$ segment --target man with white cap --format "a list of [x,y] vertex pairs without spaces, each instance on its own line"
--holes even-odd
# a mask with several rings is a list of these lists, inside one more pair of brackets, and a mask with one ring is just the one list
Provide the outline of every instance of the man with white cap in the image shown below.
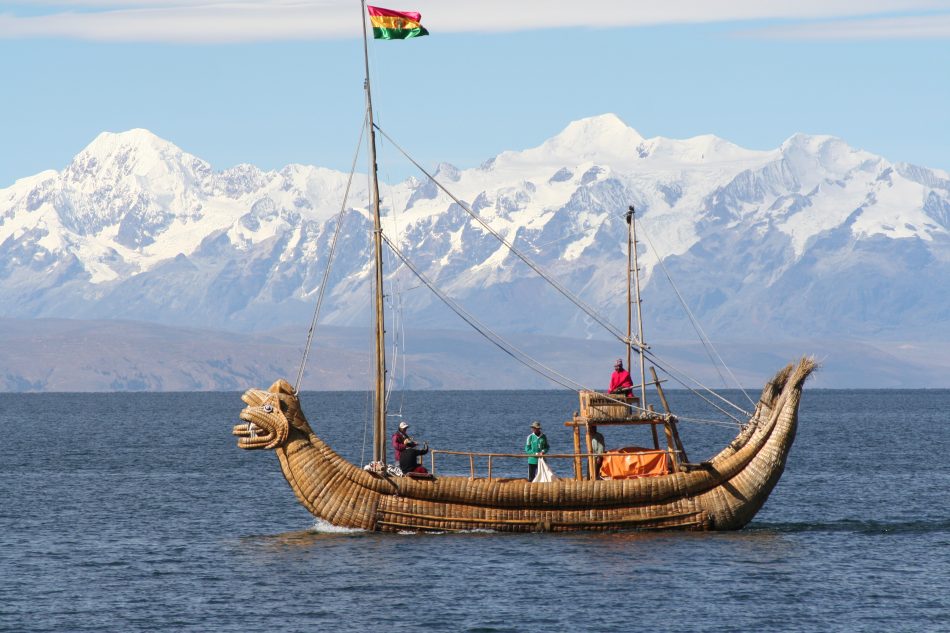
[[404,449],[407,448],[416,446],[416,442],[408,435],[407,430],[409,428],[409,424],[404,421],[399,424],[397,432],[392,437],[392,445],[395,455],[395,463],[399,463]]

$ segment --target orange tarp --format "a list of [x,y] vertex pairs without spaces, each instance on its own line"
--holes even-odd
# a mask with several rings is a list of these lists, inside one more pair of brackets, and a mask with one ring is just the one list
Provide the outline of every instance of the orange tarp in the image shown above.
[[600,471],[601,478],[618,479],[648,477],[665,475],[669,473],[668,456],[666,452],[636,447],[627,447],[604,453]]

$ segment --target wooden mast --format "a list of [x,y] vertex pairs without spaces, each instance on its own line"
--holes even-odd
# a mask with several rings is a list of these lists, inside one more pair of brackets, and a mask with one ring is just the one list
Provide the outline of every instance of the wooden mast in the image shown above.
[[632,321],[632,297],[631,295],[633,267],[632,258],[632,250],[633,240],[631,230],[632,226],[633,206],[630,206],[626,216],[626,220],[628,225],[627,246],[627,253],[628,257],[627,266],[627,326],[626,334],[628,343],[626,352],[626,365],[628,372],[631,368],[631,351]]
[[385,321],[383,301],[382,232],[380,214],[380,200],[377,173],[377,162],[368,55],[368,40],[366,30],[366,0],[361,1],[364,47],[365,83],[369,140],[369,153],[371,176],[371,191],[373,212],[375,269],[375,362],[374,405],[373,444],[373,461],[386,463],[385,439],[386,435],[386,412],[385,389],[386,370],[385,355]]
[[[635,207],[631,205],[626,216],[628,227],[628,270],[630,261],[632,257],[632,270],[634,278],[635,298],[638,330],[637,337],[640,371],[640,407],[646,409],[645,386],[645,369],[643,327],[641,309],[640,286],[635,223]],[[628,271],[628,341],[631,337],[630,328],[629,275]],[[630,366],[630,347],[628,343],[628,370]]]

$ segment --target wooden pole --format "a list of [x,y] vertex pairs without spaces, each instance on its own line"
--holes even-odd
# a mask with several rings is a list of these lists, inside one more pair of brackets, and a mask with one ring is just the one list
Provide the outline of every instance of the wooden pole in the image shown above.
[[652,365],[650,368],[651,375],[653,379],[653,384],[657,390],[660,401],[665,413],[671,413],[670,407],[663,391],[661,385],[654,367]]
[[595,458],[592,454],[593,452],[590,431],[590,422],[585,427],[585,437],[586,449],[588,456],[588,479],[592,480],[596,479],[595,472]]
[[635,220],[635,208],[632,204],[627,215],[630,237],[628,238],[631,243],[629,247],[632,253],[633,264],[634,284],[636,295],[635,297],[636,305],[638,332],[637,338],[641,381],[641,400],[639,405],[642,409],[646,407],[645,388],[645,370],[643,324],[641,308],[640,285],[636,235]]
[[631,345],[629,344],[632,334],[632,286],[633,262],[632,264],[633,250],[632,221],[634,211],[634,207],[631,205],[626,216],[626,220],[628,225],[627,244],[627,253],[628,257],[627,266],[627,331],[626,331],[628,342],[626,353],[626,366],[629,372],[631,368]]
[[385,447],[386,423],[385,381],[386,377],[385,350],[385,321],[383,296],[382,232],[380,214],[380,201],[377,172],[377,162],[374,124],[368,56],[368,42],[366,30],[366,0],[361,0],[364,48],[366,107],[369,130],[369,153],[371,176],[371,189],[374,231],[375,277],[375,359],[373,460],[386,464],[386,452]]
[[[667,438],[674,456],[674,466],[676,470],[682,470],[681,463],[687,461],[687,457],[683,448],[677,432],[675,420],[669,419],[664,426],[667,434]],[[650,366],[650,370],[653,382],[664,410],[668,414],[672,413],[664,392],[654,367]]]
[[689,461],[685,450],[678,434],[677,423],[674,415],[670,421],[671,431],[681,459],[681,463],[686,463]]
[[[657,432],[655,419],[654,417],[654,421],[651,425],[652,437],[655,449],[659,450],[659,445],[658,434]],[[655,411],[654,410],[653,405],[649,405],[647,409],[651,412]]]
[[575,458],[574,460],[575,474],[575,480],[582,480],[582,472],[581,459],[579,456],[580,450],[579,429],[579,425],[575,424],[573,430],[573,438]]
[[679,472],[680,470],[678,455],[675,447],[675,443],[673,439],[672,432],[669,420],[664,423],[664,431],[670,456],[673,464],[673,472]]
[[[669,417],[664,423],[664,432],[673,465],[673,472],[678,472],[681,470],[675,442],[673,438],[672,428]],[[659,398],[666,414],[671,414],[670,409],[664,393],[661,388],[659,380],[654,367],[651,365],[650,370],[654,385],[658,392]]]

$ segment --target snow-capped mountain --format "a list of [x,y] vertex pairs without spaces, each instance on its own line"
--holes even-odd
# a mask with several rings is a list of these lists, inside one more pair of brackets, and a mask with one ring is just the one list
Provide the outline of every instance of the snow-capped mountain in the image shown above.
[[[612,114],[576,121],[537,148],[505,152],[472,170],[441,164],[434,175],[443,186],[558,280],[621,327],[625,322],[626,208],[633,203],[641,220],[640,251],[648,334],[686,336],[686,325],[667,274],[709,334],[760,340],[782,336],[949,337],[950,301],[950,175],[941,171],[890,162],[831,137],[795,135],[773,151],[747,150],[712,135],[688,139],[644,138]],[[315,167],[292,165],[273,173],[244,164],[222,172],[145,130],[101,134],[61,172],[47,171],[0,190],[0,317],[134,318],[181,325],[265,330],[280,325],[307,325],[323,273],[349,175]],[[600,328],[542,281],[432,182],[423,177],[383,186],[384,229],[412,264],[491,327],[513,331],[601,337]],[[371,224],[366,208],[365,176],[352,179],[322,320],[343,326],[369,321]],[[463,327],[394,255],[389,257],[390,297],[402,318],[419,327]]]

